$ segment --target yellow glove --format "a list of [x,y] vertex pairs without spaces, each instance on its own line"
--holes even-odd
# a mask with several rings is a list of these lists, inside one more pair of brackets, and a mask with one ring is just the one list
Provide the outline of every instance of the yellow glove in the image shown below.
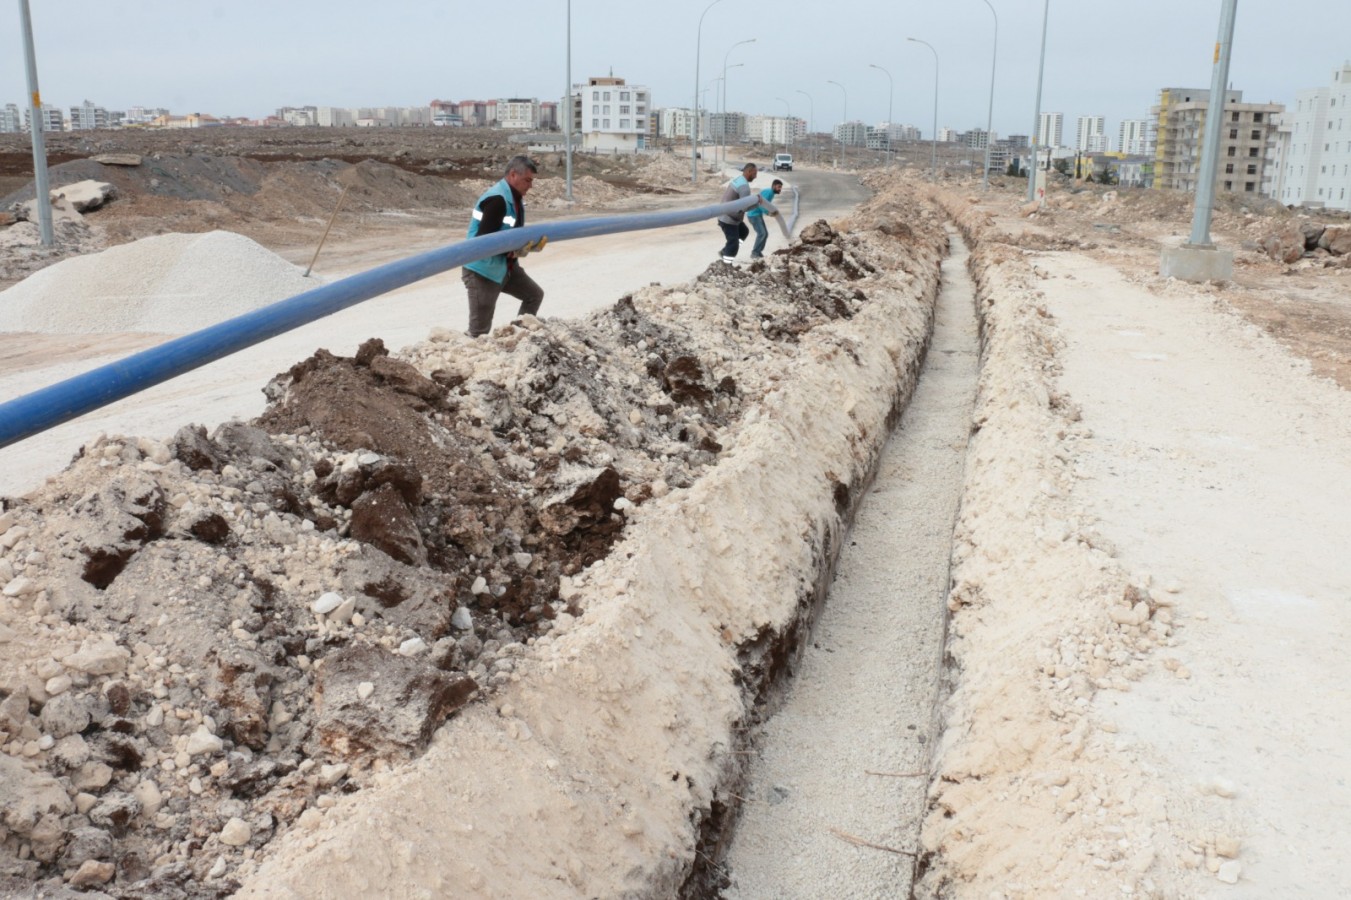
[[547,237],[541,237],[536,241],[528,243],[521,248],[515,251],[515,257],[519,259],[527,255],[532,252],[538,251],[543,249],[547,243]]

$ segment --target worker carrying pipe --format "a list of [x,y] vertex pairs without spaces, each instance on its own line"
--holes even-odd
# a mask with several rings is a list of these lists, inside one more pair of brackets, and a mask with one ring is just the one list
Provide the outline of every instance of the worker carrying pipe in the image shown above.
[[[503,293],[521,300],[518,316],[537,314],[544,296],[543,290],[521,267],[519,260],[532,251],[542,249],[548,238],[542,237],[516,250],[487,257],[467,264],[463,269],[462,278],[468,293],[469,316],[468,335],[475,338],[490,332],[498,298]],[[524,198],[531,188],[537,171],[537,164],[525,155],[516,155],[508,161],[504,177],[488,189],[475,203],[468,229],[469,238],[525,227],[526,213]]]

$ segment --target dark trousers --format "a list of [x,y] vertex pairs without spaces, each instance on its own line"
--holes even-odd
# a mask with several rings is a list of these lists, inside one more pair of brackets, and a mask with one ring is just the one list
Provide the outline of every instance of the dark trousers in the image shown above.
[[719,225],[727,239],[721,254],[726,257],[733,257],[737,255],[742,237],[742,231],[745,227],[744,223],[730,224],[719,221]]
[[757,216],[748,216],[747,217],[756,233],[756,237],[751,254],[752,259],[762,258],[769,234],[765,220],[765,216],[761,215]]
[[491,329],[498,296],[504,293],[520,300],[521,304],[518,315],[537,314],[545,292],[517,265],[510,268],[506,281],[500,285],[466,268],[462,272],[462,279],[467,289],[469,308],[469,335],[476,337],[488,333]]

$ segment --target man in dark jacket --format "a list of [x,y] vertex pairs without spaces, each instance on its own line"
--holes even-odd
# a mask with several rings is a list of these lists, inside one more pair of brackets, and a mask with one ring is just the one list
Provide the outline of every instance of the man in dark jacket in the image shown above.
[[[496,255],[467,264],[461,274],[468,293],[469,311],[468,335],[476,337],[490,332],[498,296],[503,293],[521,300],[519,315],[537,314],[545,292],[523,270],[518,261],[533,248],[528,245],[520,250]],[[504,178],[493,185],[476,201],[468,231],[469,238],[525,226],[524,197],[532,185],[538,167],[529,157],[517,155],[508,162]]]

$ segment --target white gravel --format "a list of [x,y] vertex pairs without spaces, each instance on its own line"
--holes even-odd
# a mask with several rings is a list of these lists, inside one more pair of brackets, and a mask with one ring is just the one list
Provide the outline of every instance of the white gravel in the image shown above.
[[87,256],[74,257],[40,271],[0,294],[0,331],[56,333],[144,332],[180,334],[198,330],[316,287],[324,282],[316,277],[302,278],[303,270],[247,238],[230,232],[215,231],[202,234],[169,234],[147,238]]

